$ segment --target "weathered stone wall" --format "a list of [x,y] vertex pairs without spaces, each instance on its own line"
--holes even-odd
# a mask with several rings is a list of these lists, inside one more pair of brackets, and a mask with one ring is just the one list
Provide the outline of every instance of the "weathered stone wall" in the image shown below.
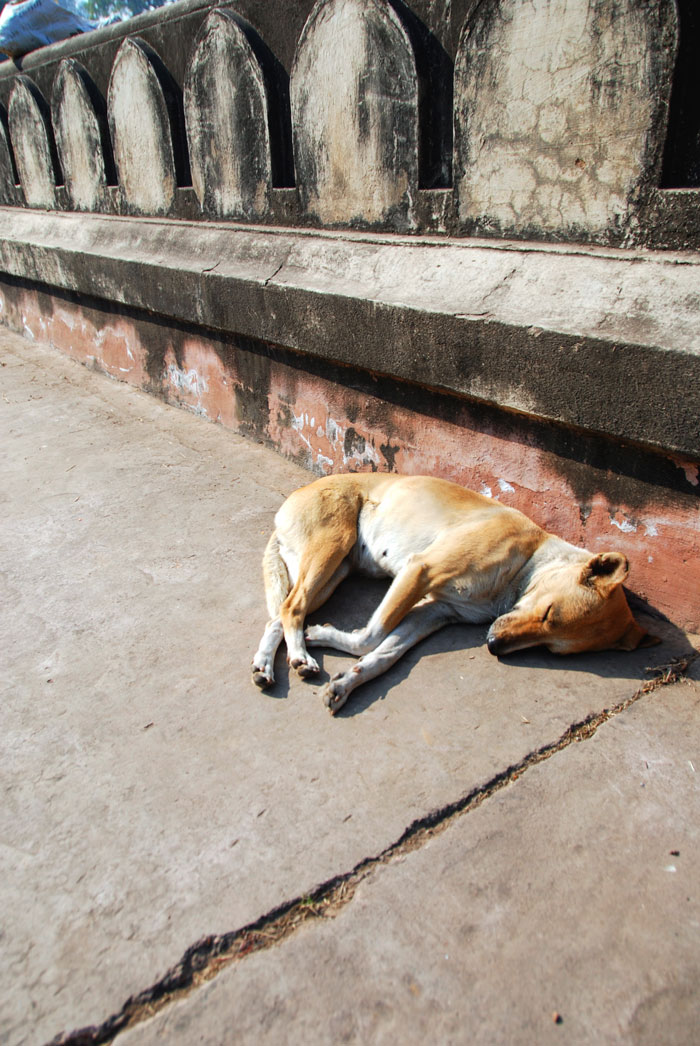
[[621,0],[617,2],[550,0],[544,3],[502,0],[481,4],[466,25],[458,53],[455,82],[456,150],[456,190],[460,219],[467,227],[529,236],[556,235],[564,239],[611,237],[630,228],[639,200],[660,168],[666,104],[675,54],[677,26],[675,4],[651,0]]
[[187,0],[170,8],[36,52],[22,60],[22,76],[9,64],[0,70],[0,102],[9,115],[5,130],[15,165],[0,140],[1,202],[51,209],[385,229],[413,233],[428,231],[614,244],[663,241],[659,191],[679,30],[676,0],[465,0],[453,5],[397,0],[323,0],[281,4],[236,0],[218,5]]

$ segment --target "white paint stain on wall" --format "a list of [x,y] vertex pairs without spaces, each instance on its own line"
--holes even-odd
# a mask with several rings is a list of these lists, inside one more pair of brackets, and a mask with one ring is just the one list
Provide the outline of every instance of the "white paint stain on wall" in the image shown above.
[[621,521],[611,517],[611,524],[624,533],[637,533],[637,526],[626,519],[621,520]]
[[77,321],[74,313],[70,310],[57,310],[57,317],[71,332],[75,329]]
[[611,517],[610,523],[624,533],[637,533],[641,525],[644,529],[644,537],[659,537],[659,531],[657,523],[651,521],[647,521],[637,524],[626,518],[618,519]]
[[325,434],[331,443],[337,444],[340,439],[344,439],[345,430],[336,423],[330,416],[326,421]]
[[179,368],[174,364],[170,363],[168,367],[168,378],[173,386],[180,391],[199,397],[203,392],[207,391],[207,384],[205,380],[198,375],[197,371],[193,368],[187,371]]
[[[310,454],[311,464],[326,472],[341,464],[345,466],[356,465],[379,464],[379,456],[371,443],[363,439],[354,441],[354,449],[349,453],[345,452],[346,428],[329,416],[325,422],[325,426],[319,423],[314,415],[303,411],[298,415],[292,412],[291,426],[297,433]],[[334,457],[329,457],[328,453],[315,444],[316,440],[322,440],[330,446]]]
[[186,370],[179,368],[173,363],[169,363],[167,370],[167,377],[171,384],[178,392],[182,392],[197,399],[197,403],[187,403],[183,404],[200,416],[209,417],[201,401],[202,394],[206,392],[208,388],[206,380],[198,374],[194,368]]
[[498,479],[498,485],[502,493],[515,493],[514,487],[509,483],[503,479]]

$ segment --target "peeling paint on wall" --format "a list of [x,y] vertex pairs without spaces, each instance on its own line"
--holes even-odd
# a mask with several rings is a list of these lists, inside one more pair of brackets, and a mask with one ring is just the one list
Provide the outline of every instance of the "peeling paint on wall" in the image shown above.
[[623,533],[636,533],[638,527],[628,519],[619,520],[611,516],[611,524],[619,529]]
[[688,481],[692,485],[697,487],[700,482],[700,467],[694,463],[686,461],[680,460],[676,462],[677,466],[683,470]]
[[205,381],[199,377],[196,370],[192,369],[185,371],[178,368],[174,363],[168,365],[167,372],[168,378],[173,386],[177,389],[192,395],[200,396],[202,392],[206,391],[207,386]]

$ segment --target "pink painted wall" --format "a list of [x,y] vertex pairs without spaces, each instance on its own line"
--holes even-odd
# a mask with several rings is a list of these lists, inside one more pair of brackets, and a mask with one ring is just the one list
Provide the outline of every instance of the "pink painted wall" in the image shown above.
[[134,319],[6,283],[0,286],[0,320],[33,340],[49,343],[74,358],[230,428],[260,438],[315,473],[393,468],[400,473],[428,473],[452,479],[522,510],[547,529],[592,551],[619,550],[627,555],[631,564],[629,587],[680,626],[700,633],[700,503],[697,497],[698,464],[674,461],[685,477],[688,494],[627,480],[628,500],[601,492],[614,485],[611,474],[594,477],[584,511],[574,483],[566,475],[575,467],[541,446],[503,438],[486,426],[477,427],[465,406],[465,417],[449,423],[313,375],[274,359],[274,350],[264,358],[246,349],[237,349],[216,337],[171,330],[154,320]]

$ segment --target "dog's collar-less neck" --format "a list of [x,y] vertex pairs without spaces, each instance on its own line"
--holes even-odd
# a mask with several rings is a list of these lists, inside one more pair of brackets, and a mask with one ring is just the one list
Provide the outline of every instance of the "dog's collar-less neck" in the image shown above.
[[556,536],[547,534],[544,539],[523,567],[515,579],[516,589],[516,601],[522,598],[534,585],[541,574],[555,562],[562,564],[579,562],[583,563],[591,556],[587,551],[571,544]]

